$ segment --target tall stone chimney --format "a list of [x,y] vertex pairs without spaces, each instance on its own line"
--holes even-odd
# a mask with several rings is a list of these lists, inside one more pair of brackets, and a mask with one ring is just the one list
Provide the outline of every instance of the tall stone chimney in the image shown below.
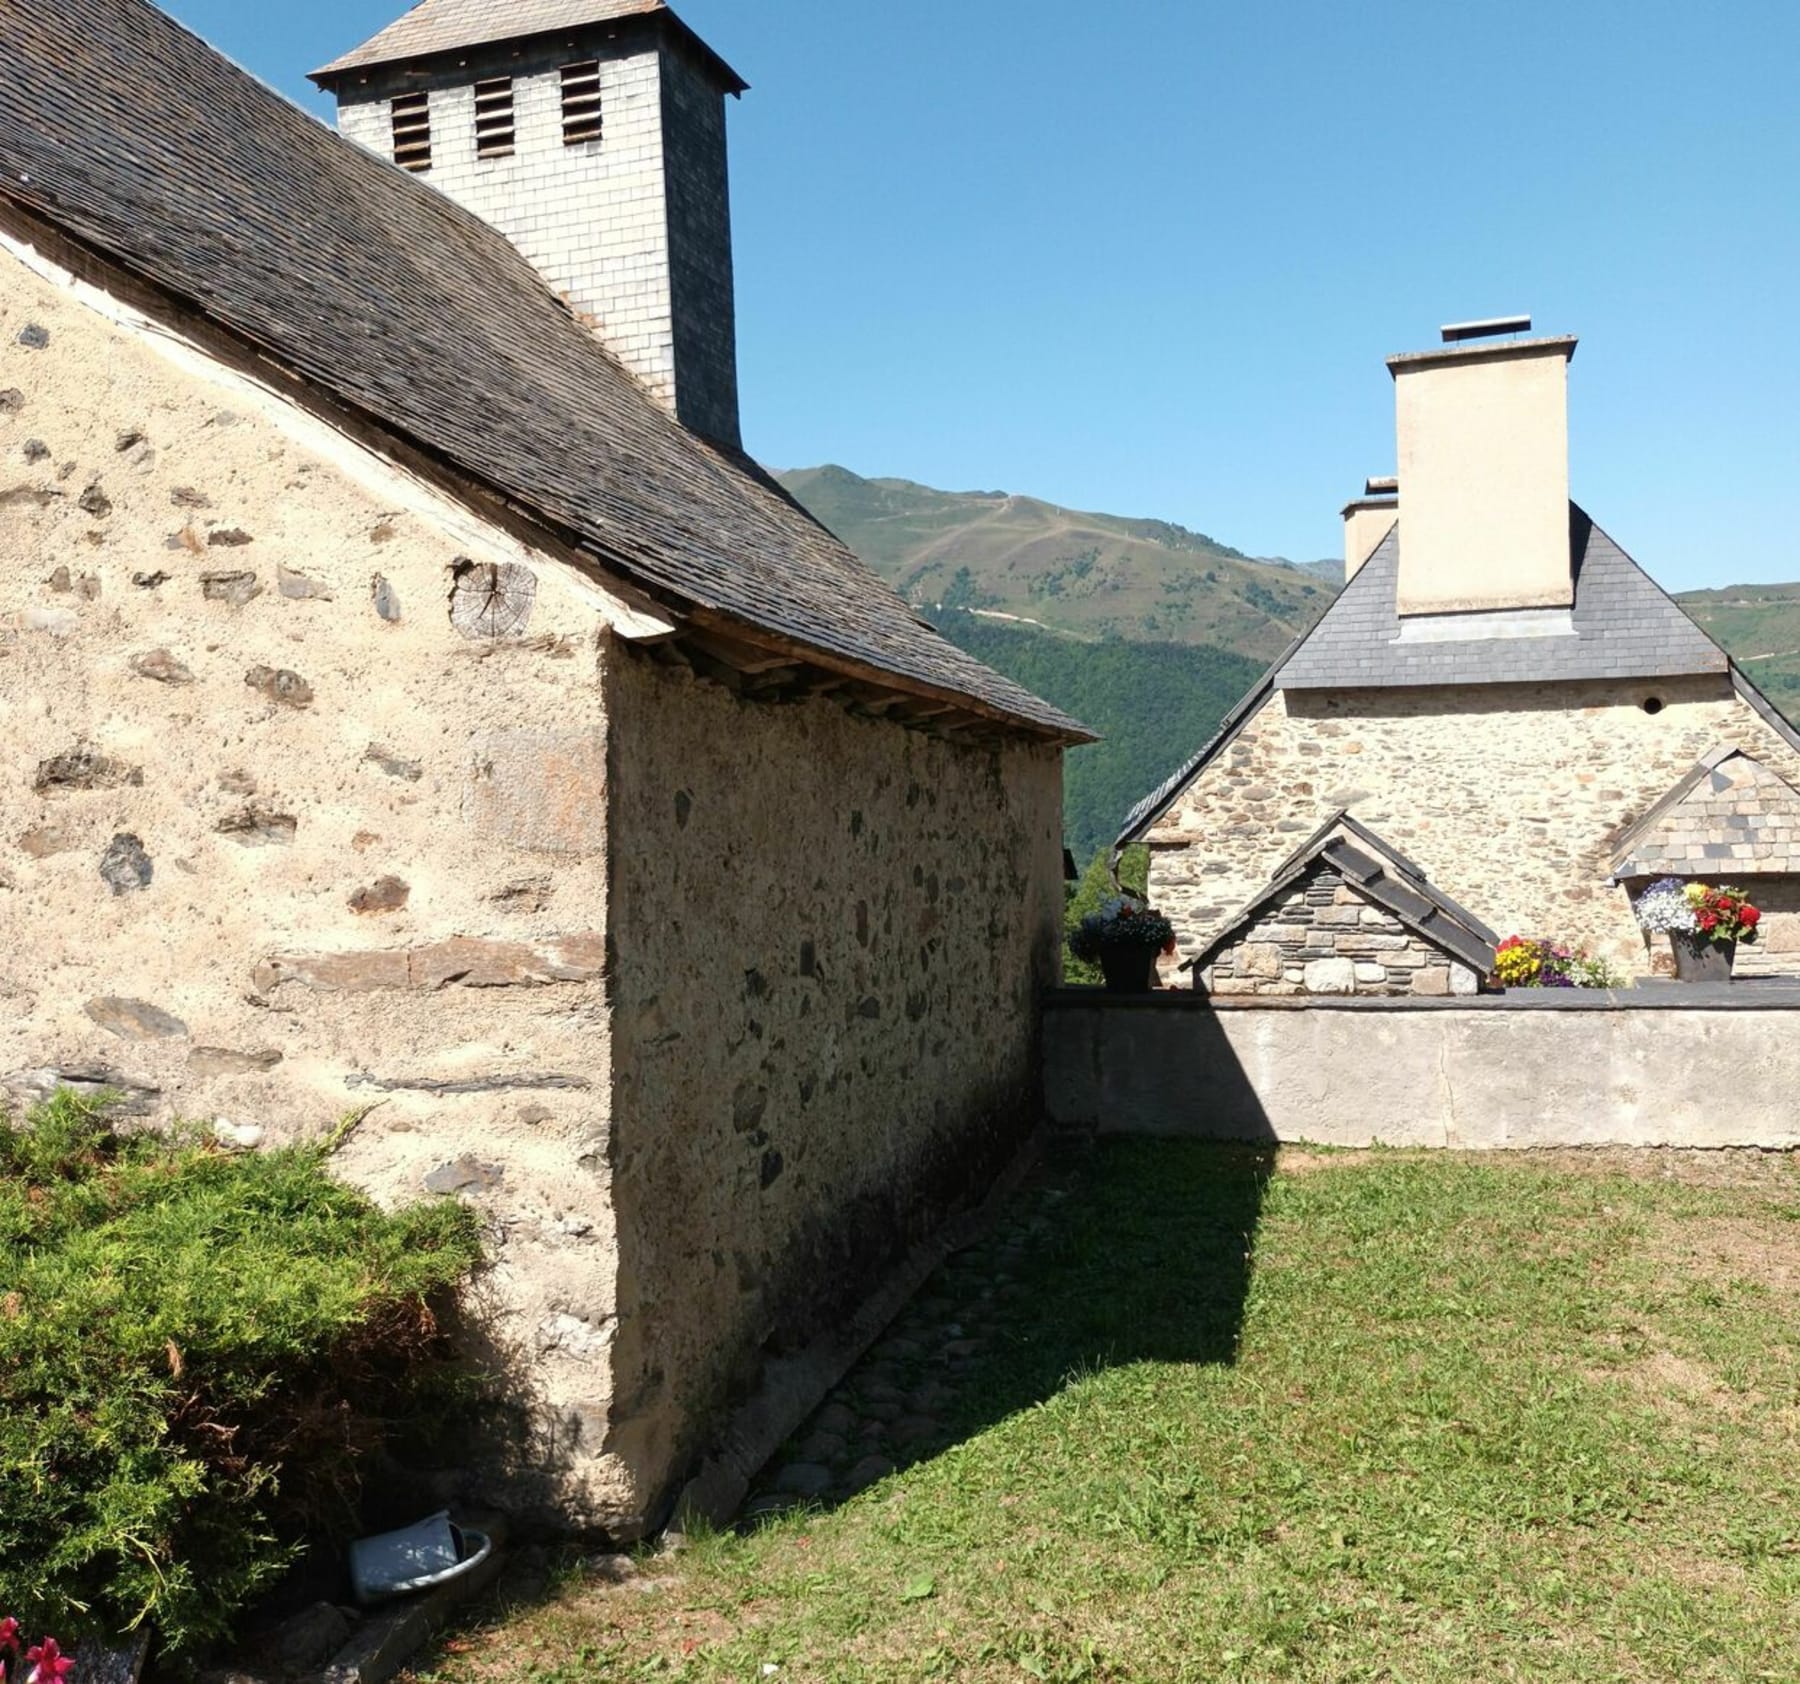
[[1345,584],[1354,579],[1373,553],[1383,543],[1399,517],[1398,480],[1391,478],[1370,478],[1366,484],[1364,498],[1349,503],[1342,511],[1345,528]]
[[1492,344],[1471,343],[1501,333],[1530,332],[1529,317],[1444,328],[1444,348],[1390,358],[1397,396],[1399,482],[1405,508],[1400,544],[1399,609],[1402,616],[1572,607],[1574,592],[1570,539],[1567,371],[1578,341],[1573,338],[1518,338]]
[[659,401],[693,431],[734,448],[740,444],[725,103],[748,86],[659,0],[424,0],[380,34],[312,75],[316,83],[337,97],[341,132],[442,190],[505,234]]

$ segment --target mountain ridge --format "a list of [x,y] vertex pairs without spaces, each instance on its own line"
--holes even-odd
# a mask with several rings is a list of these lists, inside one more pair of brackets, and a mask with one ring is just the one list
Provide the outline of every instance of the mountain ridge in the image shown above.
[[[869,479],[836,465],[777,473],[780,483],[957,646],[1104,733],[1105,740],[1068,756],[1067,828],[1080,855],[1109,842],[1128,806],[1157,785],[1203,742],[1266,666],[1323,614],[1341,587],[1342,563],[1260,558],[1173,522],[1076,510],[1022,494],[999,491],[946,492],[900,477]],[[1784,712],[1800,716],[1800,583],[1690,590],[1675,597]]]

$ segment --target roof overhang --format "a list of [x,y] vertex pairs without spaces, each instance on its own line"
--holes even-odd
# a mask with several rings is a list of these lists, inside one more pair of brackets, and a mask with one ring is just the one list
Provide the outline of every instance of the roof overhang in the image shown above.
[[617,36],[633,30],[649,29],[668,38],[696,59],[723,92],[737,97],[750,90],[750,84],[669,7],[659,3],[614,18],[476,41],[423,54],[394,53],[363,59],[360,48],[308,74],[310,80],[326,92],[338,94],[347,83],[383,80],[404,65],[427,72],[448,67],[475,51],[532,47],[560,39],[584,43],[598,36]]

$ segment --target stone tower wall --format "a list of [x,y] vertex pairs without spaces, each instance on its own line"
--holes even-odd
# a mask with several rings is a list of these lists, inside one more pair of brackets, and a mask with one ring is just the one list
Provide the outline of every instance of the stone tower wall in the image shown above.
[[[652,44],[485,50],[451,72],[383,71],[340,88],[340,131],[385,159],[393,156],[392,98],[398,93],[429,92],[433,163],[420,177],[494,226],[513,242],[663,406],[702,434],[736,445],[739,437],[724,95],[676,52]],[[600,64],[603,131],[600,140],[568,146],[563,136],[561,72],[564,64],[598,56]],[[482,159],[477,154],[474,84],[508,74],[514,79],[515,151],[511,157]]]

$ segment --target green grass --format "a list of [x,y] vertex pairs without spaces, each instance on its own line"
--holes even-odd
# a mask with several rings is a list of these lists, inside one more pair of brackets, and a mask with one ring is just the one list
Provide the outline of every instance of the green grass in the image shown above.
[[[834,1512],[796,1515],[656,1563],[657,1588],[606,1589],[575,1579],[437,1662],[446,1682],[515,1674],[696,1681],[1057,1680],[1790,1680],[1800,1675],[1800,1515],[1792,1496],[1800,1399],[1794,1288],[1800,1284],[1800,1180],[1788,1160],[1367,1155],[1268,1160],[1232,1149],[1132,1142],[1107,1148],[1039,1198],[1038,1236],[1002,1290],[1012,1315],[963,1391],[958,1443]],[[954,1304],[993,1291],[997,1257],[974,1252],[930,1289]]]

